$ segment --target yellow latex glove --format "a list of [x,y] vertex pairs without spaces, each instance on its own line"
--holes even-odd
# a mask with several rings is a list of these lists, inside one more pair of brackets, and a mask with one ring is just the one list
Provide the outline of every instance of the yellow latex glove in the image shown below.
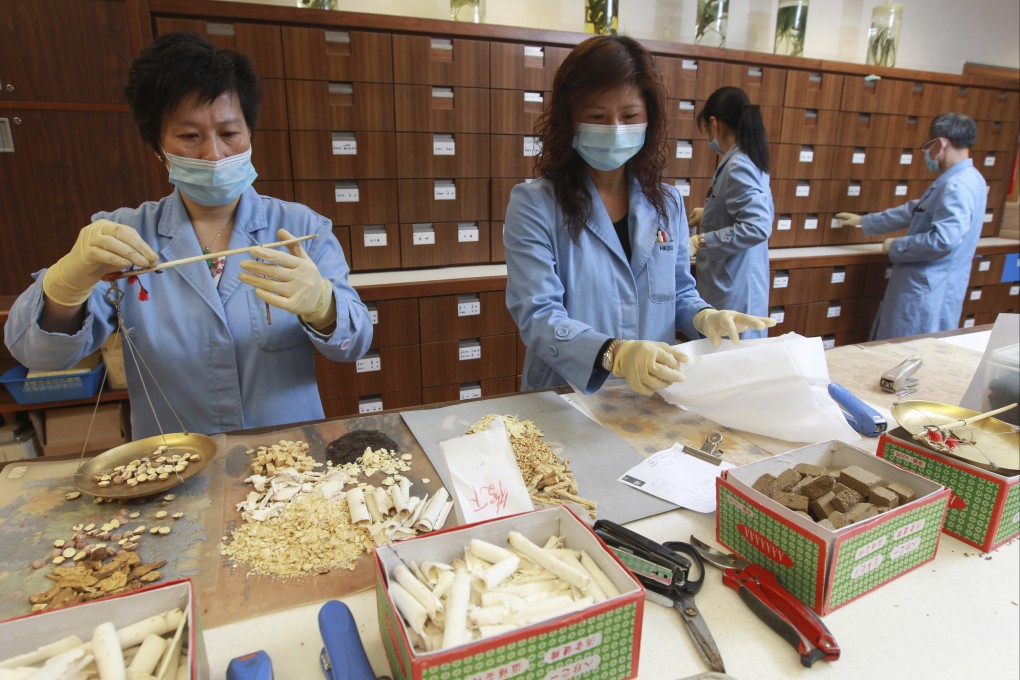
[[888,254],[891,248],[893,243],[897,238],[891,237],[887,238],[883,241],[882,250],[883,254]]
[[[256,295],[266,303],[295,314],[311,327],[318,329],[325,328],[335,321],[336,313],[331,282],[322,276],[313,260],[308,255],[300,242],[286,246],[289,252],[259,247],[250,251],[253,259],[243,261],[240,265],[244,273],[239,275],[240,280],[256,289]],[[278,240],[286,240],[296,238],[282,227],[278,232]]]
[[701,248],[701,243],[700,241],[701,237],[698,233],[690,237],[689,242],[689,249],[691,254],[693,255],[698,252]]
[[851,227],[858,227],[861,223],[861,216],[857,214],[845,212],[835,213],[835,218],[841,220],[842,226]]
[[104,275],[123,270],[133,265],[142,268],[155,265],[159,257],[132,227],[106,220],[99,220],[81,229],[75,244],[70,251],[47,270],[43,282],[44,293],[51,301],[64,306],[75,307],[87,300],[93,289]]
[[704,210],[701,206],[696,208],[694,208],[688,217],[688,225],[691,227],[695,227],[699,225],[701,221]]
[[647,396],[676,382],[684,380],[684,375],[681,364],[687,361],[687,356],[677,349],[662,342],[636,340],[624,342],[617,348],[613,363],[613,375],[625,378],[628,384],[635,392]]
[[718,347],[723,337],[729,337],[734,344],[739,344],[739,333],[749,330],[762,330],[776,325],[776,321],[770,318],[760,317],[727,310],[704,309],[695,316],[693,323],[696,329],[707,337],[714,347]]

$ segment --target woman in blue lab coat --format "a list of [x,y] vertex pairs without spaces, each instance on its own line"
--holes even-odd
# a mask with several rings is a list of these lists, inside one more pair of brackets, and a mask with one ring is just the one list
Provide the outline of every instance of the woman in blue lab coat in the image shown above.
[[527,349],[521,389],[569,384],[586,393],[597,391],[611,373],[626,380],[635,391],[648,395],[683,378],[684,355],[674,347],[677,330],[694,339],[701,332],[717,345],[725,335],[736,341],[740,332],[772,325],[770,320],[710,307],[697,293],[689,268],[688,227],[679,191],[660,182],[666,156],[665,92],[648,50],[626,36],[596,36],[575,47],[557,71],[550,104],[536,126],[543,148],[537,164],[542,179],[514,187],[507,209],[504,232],[508,276],[506,300]]
[[313,347],[331,360],[355,360],[369,348],[373,330],[367,310],[347,281],[348,268],[329,221],[304,206],[258,195],[251,185],[257,175],[249,159],[260,99],[259,81],[246,56],[218,48],[194,34],[169,34],[156,39],[133,63],[125,91],[143,138],[167,167],[175,192],[159,201],[95,214],[65,257],[37,274],[34,283],[16,300],[5,328],[5,341],[14,357],[33,370],[62,369],[95,352],[118,326],[114,308],[107,296],[106,274],[182,258],[313,234],[318,238],[280,250],[259,248],[250,253],[189,264],[137,277],[147,296],[137,284],[118,282],[125,295],[119,306],[132,343],[124,349],[134,438],[179,431],[213,433],[323,418],[323,410],[316,384]]
[[884,239],[883,250],[892,264],[892,271],[871,334],[872,341],[958,328],[973,257],[984,219],[987,199],[987,184],[969,156],[969,150],[976,140],[976,124],[966,115],[955,113],[944,113],[935,118],[930,125],[930,139],[921,145],[928,169],[940,175],[919,199],[885,211],[862,216],[851,213],[836,213],[844,226],[861,226],[865,234],[872,236],[907,230],[904,236]]
[[[751,104],[745,92],[735,87],[723,87],[713,92],[697,116],[699,127],[707,134],[710,150],[721,156],[703,209],[695,208],[688,223],[698,231],[690,237],[690,248],[695,257],[697,289],[702,298],[714,306],[761,316],[768,316],[769,274],[768,243],[774,217],[774,207],[769,184],[769,153],[766,133],[759,108]],[[765,330],[749,330],[743,337],[765,337]]]

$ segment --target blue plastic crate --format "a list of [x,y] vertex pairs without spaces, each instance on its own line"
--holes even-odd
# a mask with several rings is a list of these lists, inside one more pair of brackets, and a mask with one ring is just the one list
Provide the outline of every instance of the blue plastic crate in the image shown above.
[[104,364],[100,361],[96,368],[86,373],[72,375],[26,378],[28,368],[18,365],[5,372],[0,379],[17,403],[22,405],[89,398],[96,395],[101,385],[104,374]]

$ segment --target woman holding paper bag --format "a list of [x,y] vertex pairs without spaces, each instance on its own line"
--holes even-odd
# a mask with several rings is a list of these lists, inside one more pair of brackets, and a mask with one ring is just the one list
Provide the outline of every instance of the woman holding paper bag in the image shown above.
[[691,339],[703,334],[717,345],[725,335],[737,343],[739,332],[773,325],[772,320],[712,308],[698,294],[689,268],[688,227],[681,196],[675,188],[660,182],[666,156],[665,91],[648,50],[627,36],[596,36],[575,47],[556,73],[551,102],[535,127],[543,147],[537,163],[542,179],[513,188],[507,210],[504,233],[508,273],[507,304],[527,348],[522,390],[569,384],[588,394],[599,389],[610,374],[625,378],[632,389],[646,396],[683,378],[684,355],[673,347],[678,329]]

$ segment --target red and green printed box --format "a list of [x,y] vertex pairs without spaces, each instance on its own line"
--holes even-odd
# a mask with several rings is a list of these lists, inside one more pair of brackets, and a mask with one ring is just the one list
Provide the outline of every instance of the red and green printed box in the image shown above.
[[1020,535],[1020,474],[1009,477],[991,472],[959,460],[939,454],[915,442],[904,428],[897,428],[882,435],[876,452],[879,456],[901,467],[945,486],[952,490],[943,531],[986,552],[990,551]]
[[[573,678],[617,680],[637,676],[644,597],[643,588],[585,523],[563,507],[555,507],[437,532],[376,549],[376,591],[380,630],[394,680],[569,680]],[[396,565],[436,561],[451,564],[456,559],[463,559],[463,550],[473,538],[506,547],[509,532],[518,531],[540,546],[551,536],[562,536],[568,549],[586,551],[622,594],[588,608],[441,651],[421,652],[413,649],[403,622],[388,592],[388,581]]]
[[[33,652],[42,646],[73,636],[86,641],[92,640],[95,628],[102,623],[111,622],[119,630],[138,622],[174,609],[179,609],[186,614],[184,625],[175,636],[167,635],[179,654],[187,653],[187,673],[182,676],[195,680],[206,680],[210,677],[209,668],[201,627],[198,620],[193,584],[190,579],[181,579],[149,586],[129,592],[77,604],[54,610],[30,614],[0,622],[1,659],[8,659]],[[173,671],[174,667],[168,665],[165,677],[182,677]],[[164,662],[172,664],[161,658],[157,672]]]
[[[941,485],[909,472],[842,442],[832,441],[802,448],[723,472],[717,483],[718,504],[717,519],[718,541],[735,553],[772,571],[784,587],[813,610],[823,615],[934,559],[950,492]],[[831,531],[797,514],[751,487],[762,474],[770,473],[776,476],[800,463],[807,463],[840,469],[856,465],[881,477],[885,482],[905,484],[916,492],[915,500],[866,520]]]

